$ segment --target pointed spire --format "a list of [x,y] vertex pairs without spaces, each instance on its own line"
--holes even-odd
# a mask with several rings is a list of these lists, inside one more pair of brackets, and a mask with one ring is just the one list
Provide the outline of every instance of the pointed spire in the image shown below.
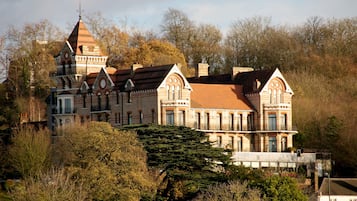
[[92,35],[88,30],[83,22],[80,18],[69,37],[68,36],[68,41],[72,48],[74,52],[74,54],[79,55],[103,56],[103,55],[97,43]]

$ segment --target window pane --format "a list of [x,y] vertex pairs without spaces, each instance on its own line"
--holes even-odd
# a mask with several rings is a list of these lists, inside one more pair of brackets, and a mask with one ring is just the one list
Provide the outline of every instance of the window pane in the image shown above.
[[210,118],[209,113],[205,113],[205,123],[204,121],[205,127],[203,128],[208,130],[211,128],[209,126],[210,122]]
[[181,99],[182,98],[181,93],[180,86],[175,87],[177,88],[178,98],[179,99]]
[[183,125],[185,125],[185,111],[179,111],[178,124],[182,126]]
[[217,129],[222,130],[222,114],[220,114],[222,113],[218,114],[218,122],[219,128]]
[[143,122],[143,115],[142,111],[139,111],[139,114],[140,122],[138,123],[142,124]]
[[200,120],[201,116],[200,118],[200,113],[195,113],[195,128],[200,129],[201,127],[201,118]]
[[65,99],[65,113],[71,113],[71,99]]
[[268,127],[269,130],[274,130],[278,129],[276,127],[276,114],[269,114],[269,118]]
[[276,141],[276,137],[269,137],[269,150],[268,151],[272,152],[276,152],[277,150]]
[[63,110],[62,101],[62,99],[58,99],[59,113],[60,114],[62,114]]
[[232,135],[230,138],[230,146],[231,150],[234,150],[235,146],[234,148],[234,138]]
[[254,113],[251,113],[247,115],[247,122],[248,130],[254,130]]
[[217,143],[218,147],[222,147],[222,136],[217,136]]
[[151,114],[152,121],[150,122],[155,123],[155,111],[156,110],[152,109]]
[[167,111],[166,112],[166,124],[169,125],[174,125],[174,111],[169,110]]
[[175,93],[175,87],[173,86],[171,86],[172,99],[175,100],[176,100]]
[[128,123],[129,125],[132,124],[132,113],[128,113]]
[[286,151],[287,147],[287,137],[282,137],[281,142],[281,151]]
[[282,114],[284,115],[281,115],[281,120],[280,125],[282,130],[287,130],[287,127],[286,114]]
[[238,137],[237,142],[237,151],[240,152],[242,151],[242,137]]
[[237,130],[241,131],[242,129],[242,114],[240,114],[238,115],[237,126]]
[[230,130],[234,130],[234,114],[230,114],[229,119],[229,128]]

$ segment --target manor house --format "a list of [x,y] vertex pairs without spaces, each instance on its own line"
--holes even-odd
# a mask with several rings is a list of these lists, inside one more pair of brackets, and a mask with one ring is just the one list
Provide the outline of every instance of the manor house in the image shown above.
[[79,20],[55,60],[57,65],[57,71],[53,77],[58,85],[52,89],[49,101],[48,120],[49,128],[54,130],[75,122],[104,121],[118,127],[130,124],[146,124],[179,125],[190,127],[207,133],[209,140],[214,141],[217,146],[231,149],[236,152],[282,152],[293,146],[293,135],[297,133],[292,127],[292,101],[293,91],[279,70],[262,70],[256,71],[251,68],[233,67],[231,74],[215,75],[209,75],[208,64],[197,64],[195,77],[187,78],[181,73],[179,64],[173,64],[145,67],[137,63],[124,70],[119,70],[106,66],[107,57],[103,53],[83,22]]

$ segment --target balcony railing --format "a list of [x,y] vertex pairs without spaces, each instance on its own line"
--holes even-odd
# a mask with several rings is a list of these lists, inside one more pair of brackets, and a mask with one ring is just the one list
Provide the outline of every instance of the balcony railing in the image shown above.
[[56,108],[52,108],[51,110],[52,114],[62,114],[60,115],[72,114],[76,113],[76,109],[74,108],[63,108],[59,110]]
[[264,167],[282,167],[293,168],[297,167],[297,164],[310,164],[316,162],[316,153],[295,153],[279,152],[281,153],[273,152],[232,152],[232,158],[233,162],[238,165],[243,165],[247,167],[259,168]]
[[99,112],[106,111],[110,111],[111,109],[110,105],[106,105],[108,106],[91,106],[91,112]]
[[187,100],[161,100],[161,106],[167,107],[168,106],[189,106],[189,101]]
[[281,104],[264,104],[264,110],[286,110],[291,108],[291,105],[289,104],[283,103],[279,103]]

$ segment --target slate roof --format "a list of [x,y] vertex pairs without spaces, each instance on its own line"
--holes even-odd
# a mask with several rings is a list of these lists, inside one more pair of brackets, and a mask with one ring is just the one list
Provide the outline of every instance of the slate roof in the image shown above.
[[[243,72],[238,74],[234,79],[234,82],[243,86],[243,92],[246,94],[252,93],[259,92],[261,91],[262,87],[264,87],[267,82],[270,78],[274,72],[274,70],[259,70],[257,71]],[[255,84],[257,79],[260,83],[261,83],[259,88],[255,89],[254,86],[254,82]]]
[[[73,30],[69,37],[68,36],[68,41],[72,48],[76,56],[77,55],[82,55],[82,50],[81,52],[80,46],[84,45],[87,46],[98,46],[95,40],[92,35],[88,30],[82,20],[79,20],[73,29]],[[97,56],[103,56],[103,55],[100,51],[99,55],[94,55]]]
[[195,77],[187,78],[188,82],[191,83],[197,83],[214,84],[231,84],[235,83],[233,82],[231,74],[221,74],[219,75],[213,75],[205,76]]
[[[357,196],[357,178],[330,178],[330,195],[352,195]],[[328,178],[324,178],[319,191],[321,195],[327,195],[329,194],[328,189]]]
[[133,78],[132,76],[132,80],[135,86],[135,90],[151,89],[155,89],[159,87],[159,86],[163,81],[165,77],[166,77],[173,66],[175,64],[170,64],[172,65],[166,65],[151,67],[147,67],[136,69]]
[[[108,71],[108,73],[114,83],[116,88],[122,91],[125,90],[124,86],[129,78],[132,81],[135,87],[134,87],[133,91],[154,89],[158,88],[172,68],[174,64],[169,65],[155,66],[138,68],[132,73],[131,69],[125,69],[113,71],[113,70]],[[90,87],[93,85],[95,80],[99,73],[92,73],[87,76],[86,79],[87,82]]]
[[242,92],[242,86],[234,84],[210,84],[194,83],[190,83],[192,88],[191,97],[191,108],[207,108],[224,109],[247,110],[253,110],[248,101]]

